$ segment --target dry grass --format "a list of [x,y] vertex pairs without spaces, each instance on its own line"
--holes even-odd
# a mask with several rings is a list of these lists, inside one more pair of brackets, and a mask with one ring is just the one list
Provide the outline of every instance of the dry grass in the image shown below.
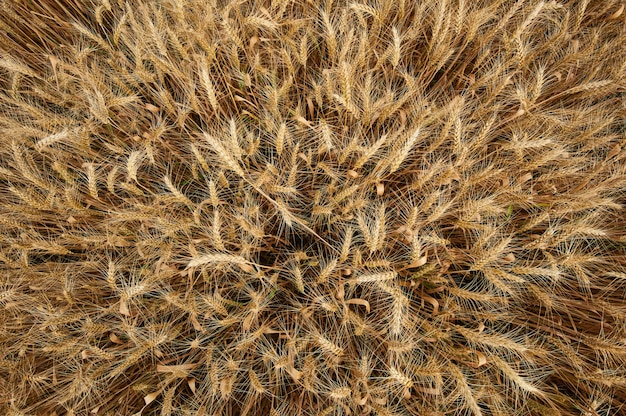
[[626,14],[621,0],[449,0],[425,1],[185,0],[0,0],[0,414],[15,415],[609,415],[626,414]]

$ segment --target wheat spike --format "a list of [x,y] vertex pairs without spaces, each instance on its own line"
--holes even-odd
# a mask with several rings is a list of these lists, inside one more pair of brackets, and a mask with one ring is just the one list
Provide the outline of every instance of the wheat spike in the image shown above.
[[205,264],[216,263],[243,264],[249,264],[243,257],[234,255],[224,254],[209,254],[205,255],[196,257],[188,262],[187,267],[197,267]]
[[204,138],[209,144],[217,155],[221,160],[224,166],[238,174],[241,178],[245,177],[245,173],[238,163],[236,159],[228,152],[226,147],[215,138],[205,133]]
[[414,146],[420,136],[420,129],[416,128],[410,135],[404,144],[398,149],[391,154],[389,158],[392,162],[389,167],[391,173],[395,172],[402,164],[408,156],[410,151]]

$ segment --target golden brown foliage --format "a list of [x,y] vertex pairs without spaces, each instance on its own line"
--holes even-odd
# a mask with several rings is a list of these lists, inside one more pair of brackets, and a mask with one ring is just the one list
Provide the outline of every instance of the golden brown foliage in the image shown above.
[[611,415],[626,412],[626,13],[618,0],[419,0],[252,0],[0,0],[0,412],[12,415]]

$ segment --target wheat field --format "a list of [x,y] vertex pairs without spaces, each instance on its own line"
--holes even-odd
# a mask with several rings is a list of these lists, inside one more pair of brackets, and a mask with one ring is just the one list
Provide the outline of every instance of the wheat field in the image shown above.
[[626,414],[626,6],[618,0],[320,0],[0,0],[0,415],[390,416],[395,415],[562,415],[605,416]]

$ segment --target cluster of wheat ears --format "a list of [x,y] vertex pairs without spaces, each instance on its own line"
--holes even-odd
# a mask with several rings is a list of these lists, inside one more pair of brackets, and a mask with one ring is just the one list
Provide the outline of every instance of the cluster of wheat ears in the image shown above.
[[0,0],[0,414],[5,415],[268,415],[272,416],[329,415],[626,415],[626,14],[623,1],[585,0],[323,0]]

